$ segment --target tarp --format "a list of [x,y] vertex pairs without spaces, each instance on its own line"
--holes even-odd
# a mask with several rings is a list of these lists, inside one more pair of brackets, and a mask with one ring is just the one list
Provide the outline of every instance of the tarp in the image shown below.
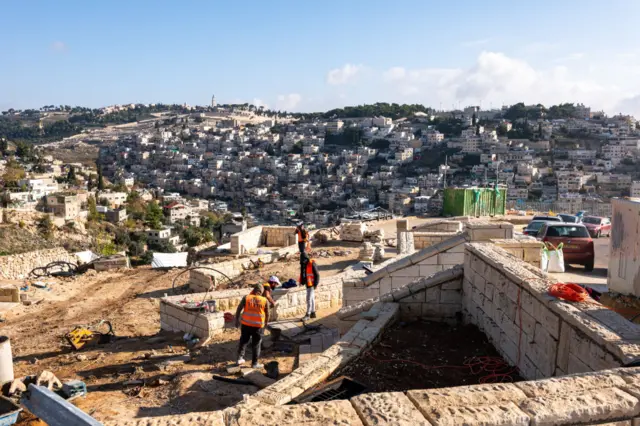
[[154,252],[152,262],[152,268],[162,268],[183,267],[187,267],[187,252],[175,253],[158,253]]
[[75,253],[73,254],[78,258],[80,262],[85,264],[99,258],[100,257],[91,251],[92,250],[86,250],[88,251],[84,251]]

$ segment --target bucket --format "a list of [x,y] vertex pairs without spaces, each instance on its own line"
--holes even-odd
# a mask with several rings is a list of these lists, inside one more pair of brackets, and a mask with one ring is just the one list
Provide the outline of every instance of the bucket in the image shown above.
[[0,383],[3,383],[14,380],[13,362],[10,343],[10,339],[6,336],[0,336]]

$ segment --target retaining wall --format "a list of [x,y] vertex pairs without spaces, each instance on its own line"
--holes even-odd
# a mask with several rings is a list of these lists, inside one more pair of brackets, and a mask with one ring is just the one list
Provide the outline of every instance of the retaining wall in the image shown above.
[[[251,292],[250,288],[245,289],[216,291],[164,297],[160,300],[161,324],[161,329],[185,331],[190,328],[197,316],[198,329],[193,332],[200,337],[208,337],[216,333],[224,328],[224,322],[219,320],[224,312],[230,312],[234,314],[242,298]],[[306,312],[306,288],[299,286],[289,289],[278,288],[273,291],[272,295],[277,304],[275,311],[271,313],[270,320],[302,317]],[[318,310],[338,307],[342,306],[342,289],[344,277],[349,277],[355,273],[349,270],[349,272],[322,279],[316,290],[316,306]],[[184,302],[200,302],[204,300],[216,300],[218,313],[194,313],[184,310]]]
[[48,249],[29,252],[7,256],[0,256],[0,278],[9,279],[25,279],[32,269],[45,266],[50,263],[56,261],[64,261],[76,264],[77,260],[73,255],[69,253],[62,247]]
[[601,370],[620,366],[640,358],[640,326],[632,323],[593,300],[586,303],[567,303],[548,295],[548,288],[556,281],[549,280],[544,273],[492,244],[471,243],[466,245],[463,287],[463,314],[466,320],[482,329],[496,348],[509,363],[518,367],[522,376],[530,379]]
[[230,250],[232,254],[246,254],[255,252],[262,244],[263,239],[262,236],[263,226],[257,226],[231,235]]
[[451,232],[455,233],[463,231],[463,224],[461,221],[447,220],[433,220],[420,225],[416,226],[412,228],[414,232]]
[[266,264],[276,262],[286,256],[298,252],[297,244],[292,246],[281,248],[268,253],[253,256],[245,258],[232,260],[208,265],[203,265],[216,269],[218,272],[208,269],[194,269],[189,272],[189,286],[192,291],[197,292],[204,292],[213,290],[221,283],[229,283],[226,277],[233,279],[241,275],[245,271],[255,266],[252,266],[260,261]]
[[264,245],[271,247],[283,247],[295,244],[297,244],[297,237],[295,234],[296,227],[272,226],[267,227],[263,227],[263,237],[265,242]]
[[415,249],[418,250],[437,244],[443,241],[453,237],[459,234],[459,232],[419,232],[413,231],[413,236]]

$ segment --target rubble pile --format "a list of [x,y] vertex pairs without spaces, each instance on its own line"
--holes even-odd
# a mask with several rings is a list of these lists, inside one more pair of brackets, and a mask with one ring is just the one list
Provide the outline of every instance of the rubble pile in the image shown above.
[[340,234],[340,238],[342,241],[363,242],[364,240],[364,235],[366,231],[366,225],[362,222],[352,222],[343,224]]
[[384,259],[385,253],[384,245],[381,243],[377,243],[373,245],[374,249],[373,257],[373,261],[376,262],[382,261]]
[[332,240],[336,240],[340,237],[340,232],[335,228],[328,229],[323,229],[318,231],[313,235],[313,239],[318,243],[325,243]]

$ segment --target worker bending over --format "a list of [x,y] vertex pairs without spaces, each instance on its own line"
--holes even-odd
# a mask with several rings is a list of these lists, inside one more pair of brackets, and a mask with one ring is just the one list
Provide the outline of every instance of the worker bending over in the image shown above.
[[308,242],[308,232],[305,228],[303,222],[299,222],[296,227],[296,232],[298,244],[299,249],[300,253],[304,253],[306,249]]
[[252,345],[252,368],[262,368],[262,365],[258,363],[261,345],[262,334],[269,314],[268,300],[263,296],[264,290],[263,285],[258,283],[254,285],[252,292],[248,295],[242,298],[236,312],[236,327],[241,327],[241,335],[238,350],[238,366],[245,363],[244,357],[246,348],[250,340]]
[[272,296],[272,292],[277,286],[281,285],[280,280],[275,276],[271,276],[268,281],[264,286],[264,292],[263,296],[267,299],[269,303],[271,308],[275,307],[276,303]]
[[320,276],[317,267],[316,262],[307,255],[307,253],[301,253],[300,260],[300,283],[306,287],[307,291],[306,297],[307,305],[307,309],[305,317],[301,320],[305,321],[311,318],[316,318],[315,291],[319,283]]

